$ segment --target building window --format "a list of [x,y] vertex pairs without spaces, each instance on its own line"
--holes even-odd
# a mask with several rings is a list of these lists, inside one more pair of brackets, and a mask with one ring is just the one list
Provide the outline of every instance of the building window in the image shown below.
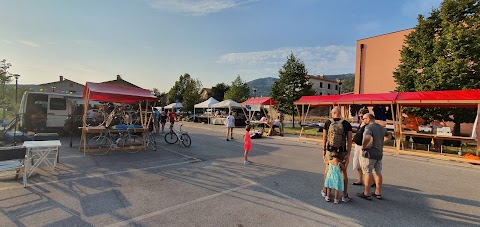
[[322,92],[319,92],[319,95],[323,95]]
[[323,88],[323,82],[320,82],[320,88]]
[[335,85],[335,90],[338,90],[338,85]]
[[331,84],[328,84],[327,87],[329,89],[331,89]]

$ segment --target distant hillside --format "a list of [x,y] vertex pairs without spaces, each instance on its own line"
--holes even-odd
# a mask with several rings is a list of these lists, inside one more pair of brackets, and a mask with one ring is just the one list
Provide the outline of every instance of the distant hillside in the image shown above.
[[335,80],[338,78],[343,79],[349,79],[354,78],[354,73],[348,73],[346,74],[330,75],[324,75],[324,77],[328,79]]
[[[266,78],[261,78],[253,80],[254,81],[247,82],[247,85],[250,89],[250,94],[253,98],[254,95],[257,97],[264,96],[262,97],[270,96],[271,94],[271,88],[275,81],[280,80],[277,78],[268,77]],[[254,94],[253,93],[253,88],[257,88],[257,90],[256,94]]]

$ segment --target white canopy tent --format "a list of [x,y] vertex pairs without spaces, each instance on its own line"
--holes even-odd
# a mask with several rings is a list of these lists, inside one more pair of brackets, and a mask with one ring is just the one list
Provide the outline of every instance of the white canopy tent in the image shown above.
[[183,107],[182,103],[172,103],[170,104],[165,106],[164,109],[178,109]]
[[195,105],[194,104],[194,108],[211,108],[213,104],[216,104],[220,102],[218,101],[212,97],[210,97],[210,98],[206,100],[203,102],[199,103]]
[[238,103],[232,100],[229,99],[212,105],[211,108],[228,108],[229,110],[229,112],[234,108],[242,109],[241,105]]
[[[212,105],[219,103],[220,102],[212,97],[210,97],[210,98],[202,102],[195,105],[194,106],[194,117],[196,116],[195,113],[195,111],[197,108],[200,109],[212,108]],[[209,124],[209,119],[210,121],[209,117],[207,121]]]

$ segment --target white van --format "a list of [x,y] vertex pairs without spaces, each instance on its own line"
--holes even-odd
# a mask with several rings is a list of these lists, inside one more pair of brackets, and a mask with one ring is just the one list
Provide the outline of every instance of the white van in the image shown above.
[[58,131],[63,130],[66,121],[73,110],[76,103],[83,104],[82,96],[76,95],[52,93],[38,92],[25,92],[22,98],[18,114],[20,115],[19,124],[20,130],[27,131],[41,132],[48,131]]

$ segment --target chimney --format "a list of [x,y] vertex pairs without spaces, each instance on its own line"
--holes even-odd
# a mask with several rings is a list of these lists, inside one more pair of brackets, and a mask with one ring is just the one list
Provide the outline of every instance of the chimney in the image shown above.
[[63,76],[59,76],[59,80],[60,82],[64,81],[64,77]]
[[120,75],[116,75],[117,79],[118,80],[122,80],[121,76]]

